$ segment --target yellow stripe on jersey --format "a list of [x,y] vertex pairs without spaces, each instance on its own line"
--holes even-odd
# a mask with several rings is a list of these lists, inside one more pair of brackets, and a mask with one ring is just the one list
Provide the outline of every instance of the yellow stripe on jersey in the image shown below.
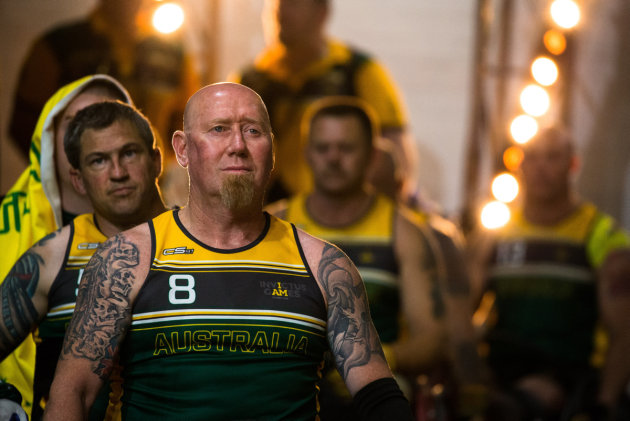
[[246,320],[250,319],[261,320],[271,320],[282,321],[290,323],[306,325],[322,331],[326,330],[326,321],[301,314],[281,311],[268,310],[216,309],[211,310],[205,309],[183,309],[175,311],[163,311],[146,313],[134,315],[132,321],[132,325],[136,325],[157,322],[167,321],[179,319],[187,319]]
[[[154,226],[155,232],[169,232],[168,242],[162,249],[156,249],[153,261],[153,269],[168,268],[195,268],[202,265],[204,269],[213,268],[232,268],[236,266],[240,269],[245,268],[287,271],[291,273],[304,274],[308,273],[301,256],[298,252],[282,255],[284,261],[280,262],[268,260],[261,256],[258,248],[254,246],[248,249],[229,251],[230,255],[238,254],[238,259],[224,259],[229,256],[220,251],[216,251],[195,241],[180,230],[168,229],[173,222],[173,211],[169,211],[151,221]],[[269,231],[266,235],[265,240],[272,248],[291,250],[296,250],[295,239],[291,236],[285,235],[286,227],[275,223],[270,225]],[[201,249],[203,249],[204,259],[198,259]]]
[[72,314],[75,308],[75,303],[70,303],[72,304],[68,304],[55,307],[50,309],[46,316],[47,318],[56,317],[61,315]]
[[393,215],[395,211],[395,203],[383,195],[375,195],[375,202],[367,213],[354,223],[344,227],[326,227],[313,220],[306,209],[306,194],[300,194],[290,198],[285,219],[311,234],[325,239],[334,243],[338,242],[349,245],[372,244],[388,244],[392,242],[393,222]]
[[[74,221],[74,231],[70,250],[66,264],[66,267],[83,267],[87,264],[99,245],[108,239],[98,228],[95,223],[93,214],[83,214],[76,217]],[[86,247],[87,243],[91,246]]]
[[73,256],[69,256],[67,261],[66,263],[66,267],[85,267],[89,261],[91,257],[92,256],[85,256],[79,257]]
[[562,238],[564,241],[582,244],[592,228],[591,223],[598,212],[592,204],[586,203],[582,205],[571,215],[552,227],[546,226],[541,226],[531,223],[525,219],[522,208],[518,207],[512,211],[512,217],[510,223],[497,233],[502,237],[506,237],[510,238],[514,237],[537,238],[549,239],[550,238]]
[[170,260],[166,260],[155,258],[153,262],[153,269],[157,270],[164,269],[173,269],[184,268],[199,271],[212,271],[216,269],[224,269],[237,270],[241,271],[245,269],[256,270],[267,270],[287,272],[296,274],[309,275],[303,264],[297,265],[288,265],[276,262],[259,261],[249,260],[251,261],[228,260],[196,260],[192,261]]

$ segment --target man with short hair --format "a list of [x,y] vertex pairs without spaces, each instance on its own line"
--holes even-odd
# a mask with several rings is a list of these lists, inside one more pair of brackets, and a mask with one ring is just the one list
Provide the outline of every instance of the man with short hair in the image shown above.
[[64,146],[71,165],[70,176],[77,191],[88,197],[94,208],[94,213],[79,215],[68,225],[42,239],[21,256],[0,286],[0,295],[4,298],[0,303],[0,358],[4,358],[31,332],[39,327],[35,367],[33,419],[40,419],[52,380],[67,324],[74,311],[77,287],[86,264],[100,243],[105,242],[108,237],[150,219],[165,210],[157,185],[157,179],[161,170],[161,154],[155,143],[153,132],[148,121],[134,108],[121,102],[110,101],[92,104],[79,111],[70,123],[65,136]]
[[8,132],[20,152],[28,155],[29,137],[37,118],[37,113],[46,100],[57,88],[83,76],[97,72],[107,74],[115,78],[128,88],[136,104],[153,124],[163,155],[163,174],[160,183],[166,202],[169,206],[182,204],[187,180],[182,179],[183,172],[176,162],[168,144],[172,132],[181,120],[186,100],[199,86],[200,76],[194,65],[194,61],[180,30],[164,36],[151,28],[150,18],[156,6],[156,2],[141,0],[93,0],[90,4],[88,13],[74,20],[62,22],[40,34],[29,47],[14,88],[15,94],[7,124]]
[[[128,103],[132,102],[127,90],[116,80],[106,75],[97,74],[81,78],[60,88],[45,104],[35,127],[28,128],[33,132],[30,150],[30,163],[0,203],[2,219],[0,223],[0,248],[3,252],[3,257],[0,261],[0,279],[4,279],[18,258],[36,242],[46,235],[66,225],[77,215],[92,211],[92,206],[87,196],[74,191],[69,173],[70,167],[63,149],[63,140],[67,126],[78,110],[93,103],[106,100],[121,100]],[[23,407],[29,415],[32,407],[35,344],[30,336],[9,356],[0,363],[0,378],[16,386],[23,397]]]
[[[630,377],[630,365],[627,357],[630,352],[630,287],[630,239],[611,217],[598,210],[595,205],[579,197],[571,181],[579,165],[573,140],[566,130],[556,127],[549,127],[542,130],[523,147],[524,155],[520,170],[523,193],[522,203],[514,207],[509,224],[497,230],[481,233],[470,244],[472,262],[471,273],[479,294],[485,296],[477,316],[487,316],[485,339],[488,349],[487,361],[497,385],[514,403],[502,419],[552,419],[597,407],[612,414],[621,400]],[[601,339],[601,326],[606,333],[608,344],[604,357]]]
[[[409,211],[381,193],[375,193],[367,184],[367,172],[374,155],[374,145],[378,130],[371,108],[359,98],[332,96],[315,101],[307,110],[302,123],[306,160],[313,175],[314,187],[311,192],[297,195],[285,201],[270,205],[269,209],[277,216],[285,219],[311,234],[325,239],[339,246],[350,258],[357,267],[366,285],[371,314],[390,366],[398,375],[399,383],[406,378],[412,382],[402,382],[410,396],[417,375],[434,366],[442,358],[445,344],[445,319],[443,298],[440,291],[439,278],[444,269],[440,267],[441,256],[428,225],[414,222]],[[324,419],[356,419],[348,392],[340,389],[333,370],[322,386],[322,414]]]
[[312,420],[318,416],[317,383],[326,348],[331,349],[340,372],[365,419],[412,420],[411,410],[391,375],[372,324],[363,283],[352,262],[338,249],[262,211],[264,191],[274,162],[271,127],[264,103],[254,91],[239,84],[221,83],[204,87],[191,97],[184,113],[184,129],[173,134],[173,146],[180,164],[188,169],[190,184],[189,204],[112,238],[100,248],[88,264],[80,288],[78,308],[70,324],[47,409],[48,420],[81,418],[118,359],[123,368],[121,414],[123,419],[171,418],[188,419],[277,419]]

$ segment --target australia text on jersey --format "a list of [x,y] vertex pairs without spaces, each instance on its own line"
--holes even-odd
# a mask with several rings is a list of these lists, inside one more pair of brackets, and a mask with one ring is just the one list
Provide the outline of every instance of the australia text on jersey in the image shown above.
[[215,349],[219,352],[228,351],[232,353],[247,353],[280,354],[290,353],[295,354],[307,354],[308,338],[302,334],[299,338],[294,334],[289,334],[281,341],[280,332],[268,332],[264,330],[259,330],[252,332],[245,330],[201,330],[172,331],[169,336],[166,332],[160,332],[155,335],[155,347],[153,355],[171,355],[179,353],[202,352],[207,352]]

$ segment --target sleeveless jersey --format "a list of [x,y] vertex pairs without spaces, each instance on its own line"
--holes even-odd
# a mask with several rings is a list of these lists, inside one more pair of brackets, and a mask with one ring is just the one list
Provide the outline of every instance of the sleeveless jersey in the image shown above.
[[517,361],[522,369],[540,370],[552,367],[556,370],[572,371],[572,367],[587,369],[594,346],[594,334],[597,322],[597,293],[595,269],[602,263],[607,253],[613,248],[627,243],[627,236],[616,228],[611,218],[601,213],[591,204],[583,204],[570,216],[554,227],[543,227],[530,224],[525,220],[521,209],[515,212],[511,222],[499,232],[490,264],[489,285],[496,295],[497,320],[487,336],[490,347],[489,361],[492,365]]
[[195,239],[181,224],[177,211],[169,211],[150,221],[153,259],[149,273],[133,306],[132,323],[121,349],[120,360],[123,370],[122,419],[242,420],[247,419],[316,419],[318,410],[316,386],[327,346],[326,329],[327,312],[324,299],[306,261],[294,226],[266,214],[267,223],[259,238],[245,247],[229,250],[212,248]]
[[310,217],[305,205],[306,195],[300,194],[288,200],[286,219],[300,228],[313,235],[334,243],[344,251],[357,267],[365,284],[372,319],[382,342],[387,343],[394,342],[398,337],[400,308],[398,278],[398,265],[393,248],[393,230],[396,208],[394,202],[382,195],[376,195],[374,202],[366,214],[352,225],[338,228],[327,227],[319,224]]
[[41,413],[40,403],[42,398],[47,399],[52,382],[58,358],[61,352],[65,332],[74,311],[76,300],[78,284],[84,269],[91,257],[102,242],[106,241],[107,237],[95,225],[93,214],[84,214],[75,218],[70,225],[70,236],[63,264],[48,293],[49,310],[44,319],[39,325],[36,355],[34,386],[34,398],[33,419]]

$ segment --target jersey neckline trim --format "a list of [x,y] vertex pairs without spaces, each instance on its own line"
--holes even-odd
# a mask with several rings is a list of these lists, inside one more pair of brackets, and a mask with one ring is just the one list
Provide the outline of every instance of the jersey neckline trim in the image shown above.
[[199,240],[186,229],[179,218],[179,213],[180,209],[176,209],[172,211],[175,222],[182,232],[186,236],[200,246],[213,252],[225,254],[229,254],[241,252],[252,248],[259,244],[266,236],[270,228],[270,215],[265,211],[263,212],[265,217],[265,225],[259,236],[252,242],[244,246],[233,249],[222,249],[210,246]]

